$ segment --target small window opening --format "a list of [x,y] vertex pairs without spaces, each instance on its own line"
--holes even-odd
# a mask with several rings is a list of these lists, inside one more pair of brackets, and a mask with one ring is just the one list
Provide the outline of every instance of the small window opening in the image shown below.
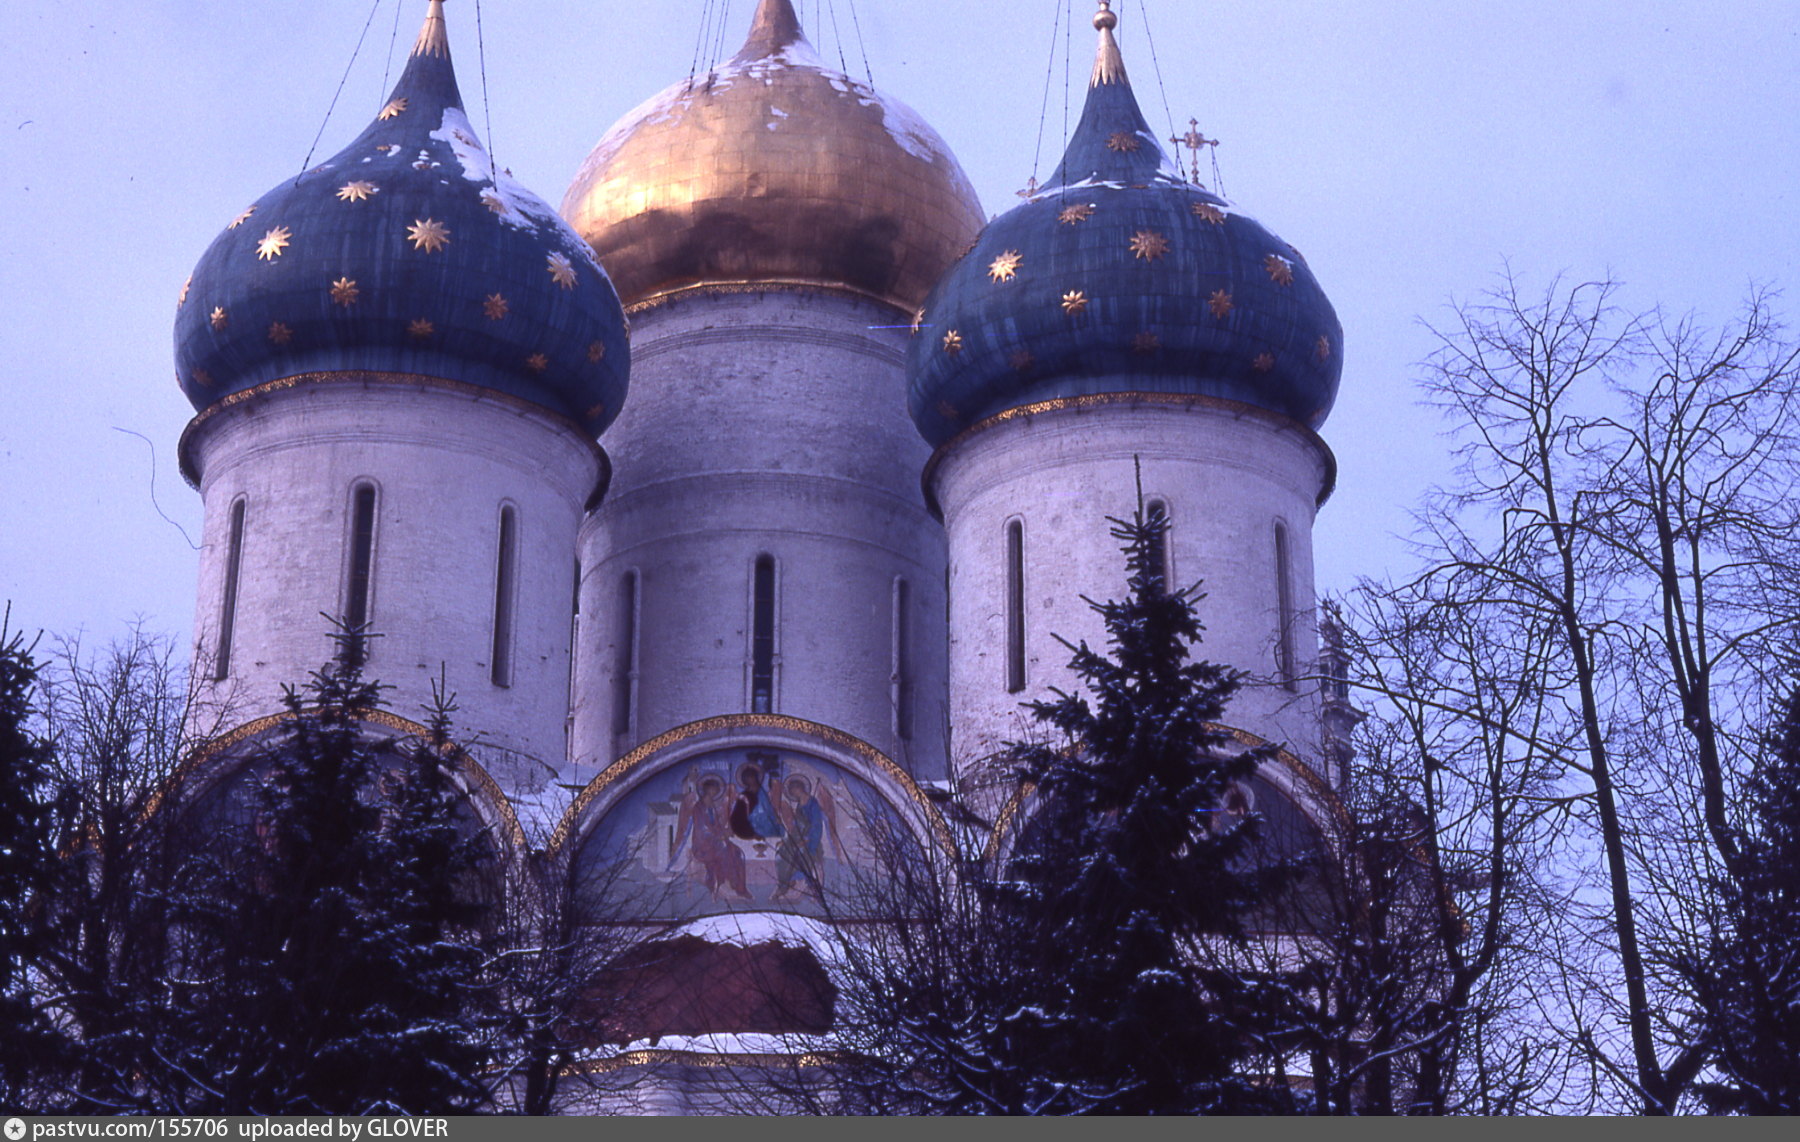
[[354,490],[350,557],[344,611],[344,622],[351,636],[351,653],[358,662],[365,658],[367,627],[371,618],[371,598],[374,538],[376,515],[377,493],[373,485],[360,484]]
[[517,538],[516,513],[510,505],[501,507],[496,564],[492,654],[490,667],[491,679],[496,686],[511,686],[514,632],[514,604],[517,556]]
[[1295,610],[1291,577],[1291,563],[1288,531],[1285,525],[1277,522],[1274,531],[1276,577],[1279,627],[1277,633],[1277,669],[1283,686],[1291,691],[1296,689],[1297,679],[1294,638]]
[[911,740],[913,732],[914,680],[913,675],[910,588],[904,577],[894,580],[893,610],[894,614],[893,645],[892,697],[895,714],[894,728],[896,736],[903,741]]
[[224,588],[221,605],[216,658],[213,677],[216,681],[229,678],[238,597],[246,512],[246,501],[240,497],[231,507]]
[[616,736],[629,737],[633,729],[638,670],[637,649],[637,633],[639,598],[639,580],[637,571],[628,571],[620,578],[613,683],[613,732]]
[[776,590],[775,561],[771,556],[761,555],[754,562],[752,602],[752,632],[751,711],[757,713],[773,713]]
[[1020,692],[1026,687],[1025,650],[1025,594],[1022,521],[1012,519],[1006,526],[1006,572],[1005,579],[1006,601],[1006,685],[1009,692]]
[[1148,568],[1160,576],[1159,593],[1166,593],[1171,589],[1172,575],[1169,538],[1170,520],[1166,502],[1157,498],[1147,503],[1145,521],[1154,528],[1150,536],[1147,553]]

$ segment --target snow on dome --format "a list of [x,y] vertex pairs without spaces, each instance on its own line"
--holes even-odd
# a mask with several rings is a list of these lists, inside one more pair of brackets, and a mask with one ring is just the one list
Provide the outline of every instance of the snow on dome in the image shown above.
[[408,375],[466,384],[526,400],[570,419],[597,436],[623,404],[629,357],[623,313],[612,285],[587,246],[546,203],[495,167],[464,113],[444,33],[441,3],[433,0],[419,44],[375,120],[340,154],[266,193],[228,225],[202,257],[180,298],[175,327],[178,380],[196,409],[281,378],[354,372]]
[[942,139],[910,109],[823,63],[803,37],[789,0],[763,0],[746,44],[730,62],[705,76],[691,77],[646,101],[606,133],[584,162],[563,201],[563,213],[606,265],[628,306],[682,288],[712,284],[782,283],[844,287],[910,311],[977,232],[984,218],[969,182]]

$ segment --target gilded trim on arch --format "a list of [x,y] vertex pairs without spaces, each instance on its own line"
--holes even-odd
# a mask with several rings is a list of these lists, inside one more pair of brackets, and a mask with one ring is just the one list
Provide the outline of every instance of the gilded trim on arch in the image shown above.
[[[1277,748],[1272,760],[1297,780],[1297,784],[1305,787],[1306,799],[1292,798],[1305,816],[1316,820],[1309,806],[1319,805],[1331,816],[1335,831],[1327,834],[1334,840],[1346,836],[1350,821],[1347,810],[1334,789],[1309,765],[1285,748]],[[1024,811],[1025,801],[1036,788],[1031,783],[1022,782],[1008,798],[996,820],[983,854],[985,861],[997,860],[1008,835]],[[1263,748],[1272,745],[1267,740],[1245,730],[1219,723],[1206,723],[1204,729],[1223,735],[1247,749]],[[1278,792],[1287,792],[1277,787]]]
[[915,803],[932,835],[946,853],[954,850],[948,824],[910,774],[868,742],[832,727],[785,715],[744,713],[711,717],[684,724],[644,742],[606,768],[583,788],[564,814],[545,851],[558,858],[573,838],[574,827],[591,805],[640,766],[674,746],[696,738],[735,731],[777,731],[817,740],[850,752],[896,786]]
[[[164,782],[146,804],[141,816],[146,820],[160,810],[165,802],[173,800],[179,789],[226,750],[298,716],[294,711],[282,711],[252,720],[200,744]],[[527,846],[525,834],[508,797],[484,767],[459,744],[451,741],[445,753],[455,764],[454,773],[468,781],[467,793],[495,811],[509,848],[515,853],[523,853]],[[351,711],[352,716],[365,723],[376,725],[419,739],[429,739],[430,731],[426,726],[380,708],[365,708]],[[306,707],[299,715],[319,712],[319,707]]]

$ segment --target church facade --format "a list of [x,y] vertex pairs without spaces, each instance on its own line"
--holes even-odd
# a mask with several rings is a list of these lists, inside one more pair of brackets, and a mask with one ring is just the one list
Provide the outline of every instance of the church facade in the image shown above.
[[[183,291],[175,328],[178,380],[197,413],[181,440],[182,466],[206,505],[194,659],[205,706],[237,726],[212,754],[214,771],[279,715],[281,693],[330,653],[321,614],[366,631],[367,672],[390,686],[386,725],[407,730],[440,679],[457,697],[466,789],[495,834],[571,885],[599,885],[651,934],[687,933],[726,946],[781,942],[877,865],[886,838],[944,841],[951,801],[994,821],[1015,793],[998,751],[1035,731],[1021,704],[1074,684],[1062,640],[1104,641],[1086,598],[1116,597],[1125,576],[1108,520],[1143,507],[1166,518],[1169,580],[1206,583],[1204,652],[1250,678],[1230,712],[1239,739],[1288,747],[1246,793],[1264,813],[1304,820],[1341,780],[1313,610],[1312,518],[1331,490],[1335,460],[1319,436],[1341,374],[1342,329],[1300,253],[1170,163],[1134,99],[1105,0],[1085,110],[1054,177],[991,221],[943,139],[902,104],[826,65],[808,44],[789,0],[763,0],[738,55],[651,98],[603,136],[556,210],[495,168],[461,108],[441,0],[435,0],[392,98],[350,147],[244,209],[206,252]],[[657,1049],[727,1050],[755,1019],[722,1015],[717,1026],[658,1024]]]

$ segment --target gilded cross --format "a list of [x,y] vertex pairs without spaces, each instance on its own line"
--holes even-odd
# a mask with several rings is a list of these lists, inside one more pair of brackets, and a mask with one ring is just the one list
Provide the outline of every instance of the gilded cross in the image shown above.
[[1217,147],[1219,140],[1205,137],[1198,129],[1197,119],[1190,118],[1190,131],[1184,135],[1172,136],[1169,141],[1179,147],[1186,148],[1190,153],[1190,181],[1197,185],[1201,185],[1199,173],[1199,154],[1204,147]]

